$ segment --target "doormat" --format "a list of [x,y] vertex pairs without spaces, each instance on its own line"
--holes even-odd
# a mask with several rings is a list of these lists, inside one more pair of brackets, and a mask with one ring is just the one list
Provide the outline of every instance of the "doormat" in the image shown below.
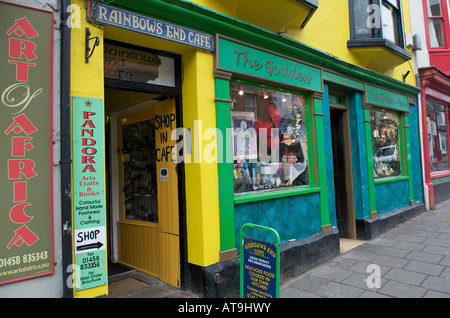
[[151,284],[138,280],[134,278],[125,278],[125,279],[111,283],[109,285],[109,293],[107,297],[108,298],[112,298],[125,294],[150,286]]

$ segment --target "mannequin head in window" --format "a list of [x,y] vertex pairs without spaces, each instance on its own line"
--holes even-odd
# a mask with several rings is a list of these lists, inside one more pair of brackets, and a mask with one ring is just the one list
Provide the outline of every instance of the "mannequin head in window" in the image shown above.
[[240,128],[245,131],[247,128],[247,122],[244,120],[243,119],[240,123]]

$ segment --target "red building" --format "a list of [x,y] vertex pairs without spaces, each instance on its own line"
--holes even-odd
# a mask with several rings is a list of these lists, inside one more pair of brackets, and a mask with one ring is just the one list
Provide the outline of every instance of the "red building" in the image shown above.
[[430,66],[419,69],[419,76],[420,86],[422,90],[421,99],[422,110],[423,142],[425,182],[428,187],[429,202],[431,206],[450,198],[450,185],[449,144],[449,121],[448,112],[450,105],[450,41],[449,12],[447,0],[423,0],[427,48],[429,53],[430,61]]

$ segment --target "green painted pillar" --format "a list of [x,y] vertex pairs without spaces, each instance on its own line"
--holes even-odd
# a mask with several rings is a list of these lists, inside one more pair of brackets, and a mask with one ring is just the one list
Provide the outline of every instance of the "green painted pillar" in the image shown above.
[[364,108],[364,117],[365,137],[366,145],[367,167],[368,176],[369,208],[369,215],[372,217],[377,215],[376,206],[375,187],[373,165],[374,167],[373,160],[372,137],[371,127],[370,108]]
[[329,210],[328,203],[327,182],[326,170],[325,153],[325,145],[324,134],[323,117],[322,100],[323,94],[319,93],[313,93],[313,108],[315,134],[316,152],[316,161],[318,180],[318,185],[320,188],[320,218],[321,232],[327,232],[332,229],[329,219]]
[[218,131],[217,135],[223,137],[218,139],[218,173],[219,195],[220,227],[220,249],[221,253],[220,257],[221,261],[237,257],[237,250],[235,244],[235,229],[234,206],[234,184],[233,173],[232,144],[231,136],[226,135],[231,132],[231,115],[229,78],[227,78],[227,74],[215,73],[215,91],[216,113],[216,126]]
[[411,154],[410,138],[409,123],[409,119],[406,115],[402,118],[404,118],[404,128],[406,159],[406,165],[409,185],[409,200],[411,205],[413,205],[415,201],[414,200],[414,193],[412,173]]

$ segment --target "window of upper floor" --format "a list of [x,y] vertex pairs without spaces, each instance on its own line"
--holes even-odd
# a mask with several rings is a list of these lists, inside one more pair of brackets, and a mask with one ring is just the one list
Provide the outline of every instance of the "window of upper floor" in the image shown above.
[[350,39],[347,43],[348,47],[383,47],[392,51],[406,59],[410,59],[412,56],[405,48],[405,40],[403,24],[402,8],[402,4],[401,0],[349,0]]
[[447,0],[423,0],[424,13],[425,21],[425,27],[427,31],[427,42],[429,50],[449,49],[450,45],[449,43],[450,41],[448,6]]

